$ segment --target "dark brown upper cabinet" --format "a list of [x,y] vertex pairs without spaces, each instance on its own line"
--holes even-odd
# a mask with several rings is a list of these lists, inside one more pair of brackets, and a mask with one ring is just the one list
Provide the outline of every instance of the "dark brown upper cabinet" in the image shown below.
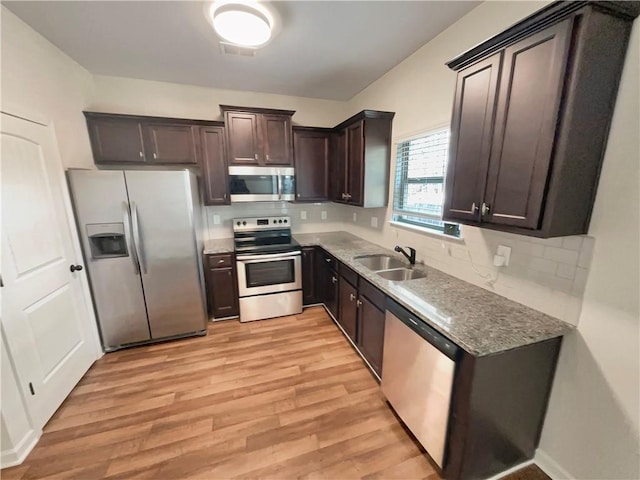
[[623,63],[633,20],[640,12],[638,2],[555,2],[448,63],[458,74],[452,119],[450,153],[445,192],[444,219],[531,236],[552,237],[587,233]]
[[110,114],[91,112],[84,112],[86,119],[95,163],[116,165],[123,164],[197,165],[198,161],[198,137],[196,124],[206,122],[180,119]]
[[295,112],[291,111],[241,107],[221,105],[219,109],[223,112],[227,133],[228,156],[230,165],[291,166],[293,162],[292,130],[291,117]]
[[202,175],[204,187],[204,201],[205,205],[226,205],[230,204],[228,175],[228,170],[226,158],[226,150],[225,129],[221,124],[217,126],[204,126],[199,128],[201,151],[201,161]]
[[95,163],[115,164],[120,163],[140,163],[146,161],[145,149],[143,139],[143,130],[141,122],[134,118],[123,118],[119,116],[96,114],[86,112],[85,114]]
[[149,162],[167,164],[191,164],[196,163],[197,128],[189,125],[154,123],[144,124],[145,142],[148,147]]
[[325,201],[329,199],[329,170],[331,150],[332,130],[328,129],[307,127],[293,127],[294,153],[294,162],[296,178],[296,201],[305,202],[312,202]]
[[391,145],[391,130],[394,113],[369,110],[365,110],[352,117],[339,125],[335,129],[338,133],[335,161],[338,168],[334,171],[331,181],[337,184],[333,201],[370,208],[387,206],[388,198]]

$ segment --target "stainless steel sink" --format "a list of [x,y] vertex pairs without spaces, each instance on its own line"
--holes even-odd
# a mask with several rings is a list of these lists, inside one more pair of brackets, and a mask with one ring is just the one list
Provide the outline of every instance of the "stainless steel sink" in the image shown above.
[[377,254],[373,255],[366,255],[355,257],[355,260],[365,267],[374,271],[396,269],[402,267],[406,267],[407,264],[401,260],[384,254]]
[[405,268],[395,268],[397,269],[392,269],[380,271],[377,271],[376,274],[385,279],[392,281],[405,281],[414,279],[425,278],[426,274],[422,271]]

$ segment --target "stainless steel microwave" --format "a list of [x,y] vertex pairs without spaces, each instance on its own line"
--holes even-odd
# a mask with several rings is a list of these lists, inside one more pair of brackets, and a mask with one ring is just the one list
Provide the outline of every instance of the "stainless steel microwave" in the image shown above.
[[229,166],[229,176],[230,198],[231,202],[280,201],[291,201],[295,200],[295,183],[294,168],[285,167]]

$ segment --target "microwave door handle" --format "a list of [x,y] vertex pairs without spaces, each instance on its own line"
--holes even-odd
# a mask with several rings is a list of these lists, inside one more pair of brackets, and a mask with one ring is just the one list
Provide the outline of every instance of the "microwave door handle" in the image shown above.
[[132,233],[131,218],[129,210],[129,206],[127,202],[123,202],[123,221],[125,233],[125,239],[128,251],[134,267],[134,271],[136,275],[140,275],[140,269],[135,246],[132,245]]
[[283,188],[282,181],[282,176],[279,170],[278,173],[278,195],[278,199],[281,200],[282,200],[282,192]]

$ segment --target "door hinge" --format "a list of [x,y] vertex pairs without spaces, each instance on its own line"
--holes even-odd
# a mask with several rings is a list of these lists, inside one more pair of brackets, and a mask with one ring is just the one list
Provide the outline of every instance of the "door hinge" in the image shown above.
[[32,395],[35,395],[35,391],[32,383],[30,381],[29,384],[29,388]]

